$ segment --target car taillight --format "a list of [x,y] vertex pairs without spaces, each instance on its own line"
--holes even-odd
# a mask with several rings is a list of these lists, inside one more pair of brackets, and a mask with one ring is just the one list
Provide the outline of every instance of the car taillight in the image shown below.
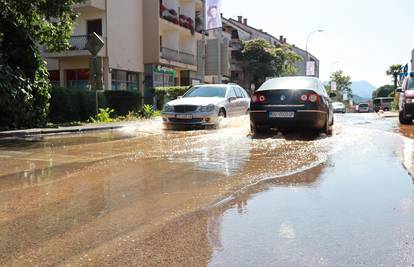
[[252,102],[260,104],[265,103],[267,99],[265,95],[258,93],[259,94],[254,94],[251,99],[252,99]]
[[306,102],[308,100],[308,96],[305,94],[301,96],[300,99],[302,102]]
[[315,94],[304,94],[300,96],[300,101],[303,102],[319,103],[320,98],[319,95]]

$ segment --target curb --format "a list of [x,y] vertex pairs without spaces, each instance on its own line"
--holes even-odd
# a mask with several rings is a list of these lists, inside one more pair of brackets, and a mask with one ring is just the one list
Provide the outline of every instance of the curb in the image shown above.
[[111,126],[87,126],[75,127],[44,129],[40,129],[22,130],[12,131],[0,132],[0,138],[23,137],[41,135],[61,134],[68,133],[80,133],[85,132],[100,131],[120,129],[125,127],[125,125],[113,125]]

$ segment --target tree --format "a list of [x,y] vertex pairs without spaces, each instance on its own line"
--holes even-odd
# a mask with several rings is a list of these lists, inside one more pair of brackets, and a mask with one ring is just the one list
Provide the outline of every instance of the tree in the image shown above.
[[343,100],[343,96],[347,94],[348,99],[353,97],[353,95],[351,87],[352,83],[351,81],[351,77],[344,74],[345,73],[341,70],[334,72],[331,76],[331,82],[336,82],[337,96],[338,94],[337,99],[341,101]]
[[50,84],[46,67],[40,53],[40,46],[50,51],[61,51],[69,47],[68,41],[72,33],[74,20],[76,19],[76,14],[73,9],[73,5],[83,0],[32,0],[28,1],[16,0],[0,0],[0,129],[9,129],[44,126],[47,119]]
[[384,85],[375,90],[372,95],[373,99],[380,97],[387,97],[394,93],[395,89],[394,86],[390,85]]
[[241,59],[244,65],[244,70],[246,74],[254,84],[258,87],[265,81],[267,77],[279,77],[292,75],[297,71],[295,65],[296,62],[303,59],[293,51],[289,45],[274,46],[262,39],[253,39],[245,42],[241,55]]
[[398,82],[399,74],[400,73],[402,68],[403,68],[403,65],[399,64],[393,64],[395,65],[391,65],[386,72],[386,75],[391,77],[394,84],[394,89],[398,86]]

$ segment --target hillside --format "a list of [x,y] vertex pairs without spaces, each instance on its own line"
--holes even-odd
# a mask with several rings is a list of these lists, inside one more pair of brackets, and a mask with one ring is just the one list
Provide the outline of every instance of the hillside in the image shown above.
[[367,98],[371,99],[372,97],[372,93],[376,90],[375,86],[374,86],[367,81],[353,81],[352,84],[351,88],[354,95],[367,99]]

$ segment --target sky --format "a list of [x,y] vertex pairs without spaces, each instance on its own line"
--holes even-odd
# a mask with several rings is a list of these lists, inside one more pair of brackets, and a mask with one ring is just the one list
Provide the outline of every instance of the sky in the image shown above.
[[[329,80],[331,71],[342,70],[354,80],[365,80],[377,87],[391,83],[391,79],[384,74],[390,65],[411,63],[411,52],[414,47],[414,0],[276,0],[222,0],[222,13],[226,18],[231,17],[237,19],[238,14],[248,19],[248,24],[256,28],[261,29],[277,37],[283,34],[288,42],[305,49],[307,35],[318,28],[325,31],[312,35],[308,44],[309,51],[320,60],[320,77],[323,82]],[[408,27],[413,26],[412,33]]]

